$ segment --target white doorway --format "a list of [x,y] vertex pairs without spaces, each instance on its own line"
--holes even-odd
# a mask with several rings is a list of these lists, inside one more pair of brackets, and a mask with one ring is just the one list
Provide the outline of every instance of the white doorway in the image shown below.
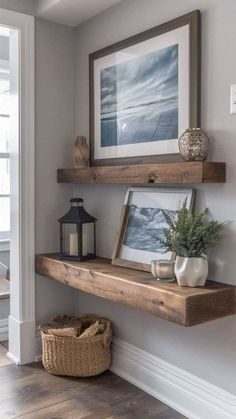
[[[6,181],[0,190],[0,212],[2,208],[2,226],[0,222],[0,240],[5,240],[5,246],[10,248],[10,312],[8,324],[8,336],[9,342],[8,357],[19,365],[35,361],[35,315],[34,252],[34,18],[27,15],[0,9],[0,34],[8,36],[9,44],[9,67],[6,71],[5,77],[2,73],[2,88],[8,72],[9,84],[9,96],[4,100],[7,111],[3,118],[8,118],[9,130],[9,138],[6,145],[2,144],[5,172],[7,172],[7,163],[10,167],[10,188]],[[0,76],[0,89],[1,87],[1,74]]]
[[9,151],[10,131],[10,66],[9,45],[10,29],[0,25],[0,366],[8,365],[9,361],[6,355],[8,343],[8,319],[10,312],[10,155]]

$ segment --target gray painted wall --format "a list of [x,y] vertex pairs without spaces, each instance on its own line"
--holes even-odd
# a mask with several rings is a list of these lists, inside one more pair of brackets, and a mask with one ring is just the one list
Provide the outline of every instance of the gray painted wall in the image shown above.
[[[36,226],[36,253],[43,253],[59,250],[59,230],[57,219],[66,212],[72,193],[72,188],[65,185],[59,185],[56,180],[57,168],[67,166],[71,164],[73,136],[74,108],[74,31],[69,27],[36,19],[36,143],[36,170],[35,193],[36,199],[35,203],[36,209],[35,214]],[[37,322],[48,319],[52,315],[71,311],[71,289],[42,277],[36,276],[36,314]]]
[[[235,254],[236,250],[236,167],[235,162],[236,144],[235,140],[236,126],[236,116],[229,115],[229,85],[236,82],[236,50],[235,46],[236,34],[235,18],[236,14],[236,0],[223,1],[219,0],[157,0],[126,0],[80,26],[77,30],[77,41],[75,129],[76,134],[89,135],[89,107],[88,54],[91,52],[190,11],[199,8],[202,14],[202,126],[212,138],[212,160],[226,161],[228,166],[227,184],[223,185],[204,185],[197,187],[197,207],[209,206],[214,217],[220,220],[233,220],[228,227],[224,240],[217,250],[213,251],[210,259],[211,263],[210,275],[212,279],[236,284],[235,274],[236,266]],[[95,312],[106,315],[113,320],[116,335],[137,346],[165,360],[231,392],[236,394],[235,366],[236,362],[236,317],[231,317],[188,329],[89,295],[74,291],[74,302],[78,312]],[[86,207],[98,220],[98,254],[110,258],[119,222],[119,216],[125,194],[126,188],[118,186],[90,186],[75,187],[75,195],[84,197]]]
[[0,251],[0,262],[9,267],[10,265],[10,255],[9,251]]
[[36,2],[36,0],[0,0],[0,8],[3,8],[19,12],[28,14],[33,15],[35,14]]
[[0,304],[0,320],[7,319],[10,313],[10,299],[8,298],[6,299],[1,299]]
[[9,60],[9,39],[8,37],[0,36],[0,59],[3,60]]

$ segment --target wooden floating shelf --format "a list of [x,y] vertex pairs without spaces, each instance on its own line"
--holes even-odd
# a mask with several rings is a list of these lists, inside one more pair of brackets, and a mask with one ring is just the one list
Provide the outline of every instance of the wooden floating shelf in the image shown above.
[[0,300],[2,299],[6,299],[10,297],[10,281],[5,278],[0,277]]
[[226,163],[208,162],[181,162],[179,163],[140,164],[136,165],[116,166],[105,166],[91,167],[84,169],[70,168],[72,169],[58,169],[58,183],[100,184],[130,184],[134,185],[155,184],[189,184],[212,183],[224,183],[226,180]]
[[195,288],[179,287],[177,283],[163,284],[155,280],[150,273],[120,267],[112,266],[110,260],[99,258],[90,261],[82,262],[61,261],[57,254],[36,255],[36,273],[50,278],[72,287],[97,296],[141,310],[154,316],[160,317],[185,326],[191,326],[203,323],[212,320],[235,314],[236,308],[235,287],[230,285],[221,284],[216,282],[208,281],[206,286],[202,288]]

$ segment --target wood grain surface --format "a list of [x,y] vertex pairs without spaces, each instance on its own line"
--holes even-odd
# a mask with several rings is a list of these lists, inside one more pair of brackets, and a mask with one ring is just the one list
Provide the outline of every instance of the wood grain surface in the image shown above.
[[0,368],[0,415],[1,419],[83,419],[113,419],[117,418],[158,419],[184,419],[184,417],[158,400],[150,396],[126,381],[108,371],[105,373],[96,377],[79,379],[53,376],[47,373],[43,368],[41,364],[30,364],[32,365],[18,367],[14,365]]
[[208,281],[205,287],[192,288],[186,287],[179,287],[177,283],[163,284],[154,279],[150,273],[111,265],[110,260],[99,258],[93,260],[82,262],[60,261],[58,254],[36,255],[36,273],[50,278],[72,287],[114,302],[120,303],[148,313],[154,316],[161,317],[168,320],[186,326],[191,326],[230,315],[235,314],[235,287],[230,285],[221,284],[213,281]]
[[212,183],[224,183],[226,180],[226,163],[208,162],[182,162],[180,163],[170,163],[146,164],[119,166],[107,166],[91,167],[84,169],[71,168],[67,169],[58,169],[58,183],[64,183],[99,184],[122,184],[133,185],[156,184],[189,184]]

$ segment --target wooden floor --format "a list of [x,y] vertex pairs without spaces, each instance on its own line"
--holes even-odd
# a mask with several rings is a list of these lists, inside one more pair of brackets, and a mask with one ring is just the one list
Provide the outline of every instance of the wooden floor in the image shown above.
[[41,364],[33,364],[26,366],[18,367],[12,364],[0,368],[0,419],[7,419],[19,418],[24,419],[99,419],[106,418],[112,419],[119,418],[129,419],[133,418],[142,419],[184,419],[184,417],[167,406],[110,372],[107,372],[102,375],[93,378],[79,379],[51,376],[44,370]]
[[[6,341],[0,343],[0,367],[12,364],[13,362],[8,358],[6,354],[7,354],[8,348],[8,342]],[[1,419],[1,415],[0,418]]]

